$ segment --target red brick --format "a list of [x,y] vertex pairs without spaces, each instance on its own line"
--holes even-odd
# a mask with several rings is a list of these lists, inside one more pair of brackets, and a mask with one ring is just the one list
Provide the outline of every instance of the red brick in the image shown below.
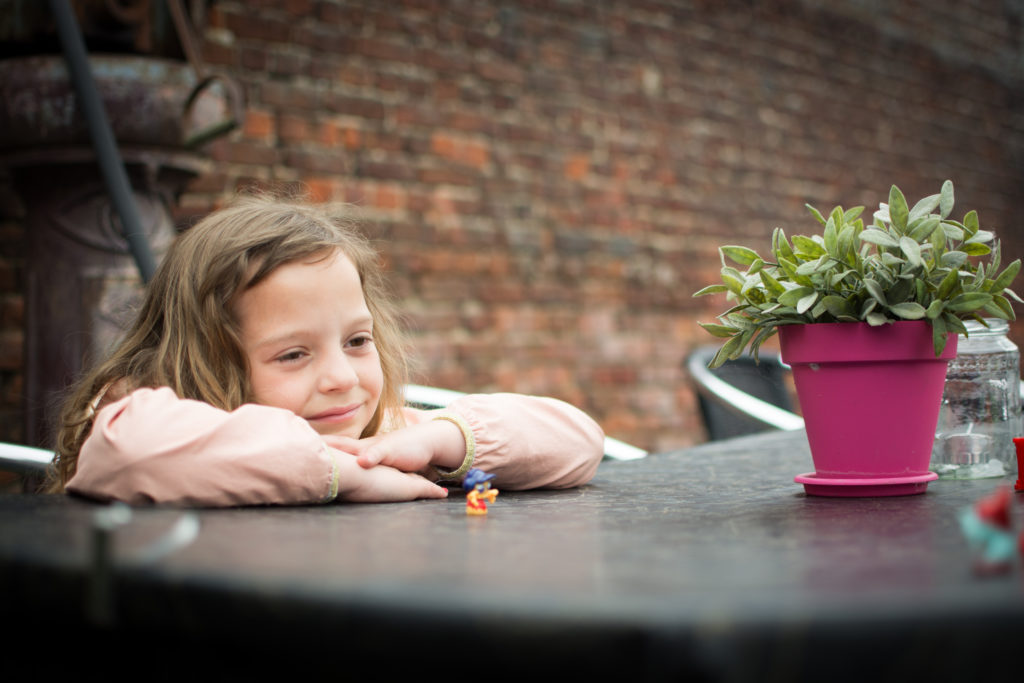
[[262,140],[266,140],[272,137],[275,132],[274,118],[270,113],[264,110],[260,110],[249,108],[246,113],[242,128],[243,132],[246,137]]
[[284,143],[304,143],[312,140],[313,125],[309,120],[303,117],[283,114],[278,117],[278,136]]

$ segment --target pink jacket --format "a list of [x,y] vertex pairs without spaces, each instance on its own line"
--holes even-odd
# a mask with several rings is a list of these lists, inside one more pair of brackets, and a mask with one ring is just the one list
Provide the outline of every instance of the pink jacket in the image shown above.
[[[229,413],[202,402],[180,398],[169,388],[141,388],[98,411],[91,433],[81,448],[76,472],[65,488],[72,493],[139,504],[148,502],[216,506],[329,502],[334,462],[326,444],[305,420],[284,409],[248,403]],[[475,466],[496,475],[494,482],[498,489],[564,488],[582,485],[591,479],[603,455],[603,431],[589,416],[570,405],[554,399],[511,394],[461,396],[444,411],[460,415],[469,425],[476,440]],[[438,412],[404,408],[406,421],[410,426],[430,419]]]

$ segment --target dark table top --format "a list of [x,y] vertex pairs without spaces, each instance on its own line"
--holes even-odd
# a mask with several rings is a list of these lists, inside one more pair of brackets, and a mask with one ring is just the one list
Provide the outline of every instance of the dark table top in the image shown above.
[[[256,647],[264,656],[229,658],[236,673],[241,662],[269,671],[268,652],[278,652],[291,668],[331,667],[322,654],[352,651],[374,659],[383,670],[474,660],[512,672],[598,673],[629,670],[635,679],[659,679],[686,676],[716,680],[850,678],[868,675],[877,680],[924,673],[936,678],[999,676],[1016,664],[1024,637],[1024,570],[986,577],[976,575],[956,514],[1010,479],[932,482],[924,495],[887,498],[808,498],[792,476],[813,469],[803,432],[773,432],[630,461],[603,463],[591,485],[568,491],[502,492],[486,517],[466,517],[460,490],[446,500],[384,505],[346,505],[195,511],[199,532],[192,542],[154,561],[140,562],[141,550],[182,519],[182,509],[134,508],[131,521],[115,531],[110,573],[93,573],[93,517],[103,506],[62,496],[0,496],[0,581],[3,611],[35,628],[69,624],[101,642],[133,642],[133,647],[194,652],[210,646],[220,654]],[[1021,529],[1024,494],[1016,494],[1012,515]]]

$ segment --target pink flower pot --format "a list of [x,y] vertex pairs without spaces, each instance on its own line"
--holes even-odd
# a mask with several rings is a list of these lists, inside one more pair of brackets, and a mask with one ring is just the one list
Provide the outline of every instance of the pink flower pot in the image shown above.
[[948,362],[956,355],[956,334],[951,334],[942,355],[935,357],[930,324],[923,321],[903,321],[876,327],[863,323],[822,323],[779,327],[782,360],[791,366],[816,471],[795,477],[809,495],[840,496],[879,496],[924,493],[928,483],[938,476],[928,471]]

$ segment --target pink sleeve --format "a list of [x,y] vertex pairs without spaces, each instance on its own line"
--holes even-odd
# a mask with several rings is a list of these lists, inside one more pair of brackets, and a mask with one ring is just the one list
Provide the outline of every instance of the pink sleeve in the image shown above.
[[181,399],[169,388],[139,389],[102,409],[97,415],[91,432],[80,451],[76,473],[67,484],[68,491],[103,499],[115,499],[135,504],[152,502],[207,506],[313,503],[331,500],[336,490],[333,459],[321,438],[305,421],[286,410],[247,403],[231,413],[198,401]]
[[555,399],[515,394],[472,394],[458,398],[443,411],[418,411],[406,408],[406,415],[410,422],[423,422],[440,412],[456,413],[466,420],[476,441],[475,467],[496,475],[494,482],[497,489],[518,490],[537,488],[569,488],[587,483],[593,476],[604,454],[604,434],[600,427],[585,413],[566,403]]

